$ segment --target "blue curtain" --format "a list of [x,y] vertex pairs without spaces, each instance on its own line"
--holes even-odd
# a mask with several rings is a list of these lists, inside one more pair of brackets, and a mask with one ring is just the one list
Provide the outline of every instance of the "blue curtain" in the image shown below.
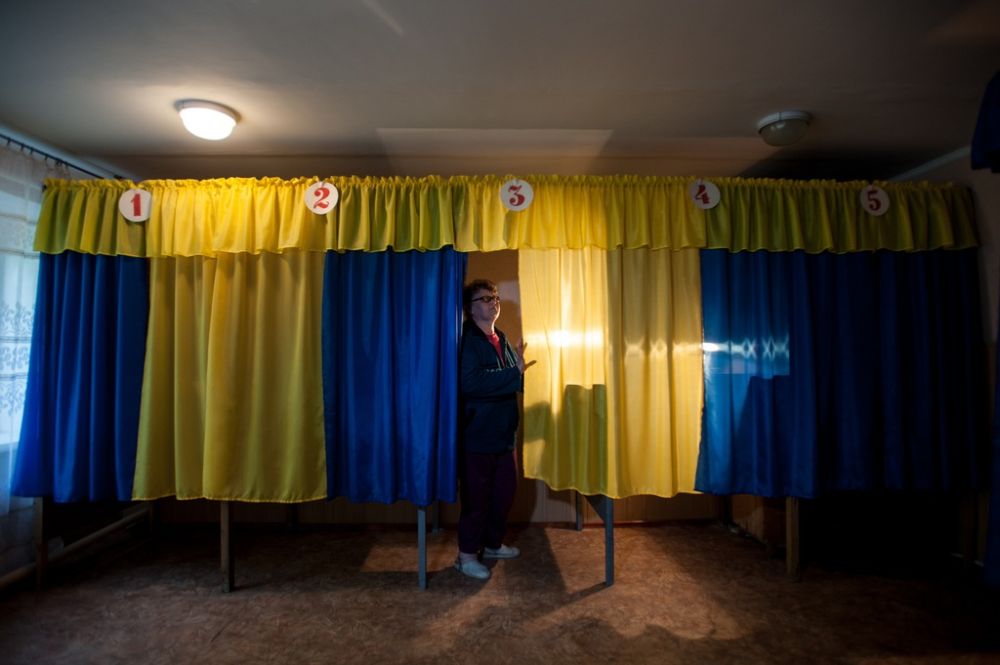
[[456,501],[456,455],[458,351],[462,311],[461,294],[466,262],[465,255],[448,248],[434,252],[328,252],[325,265],[323,305],[323,374],[328,483],[329,497],[346,496],[352,501],[388,503],[405,499],[422,506],[437,500]]
[[976,250],[908,253],[878,252],[809,255],[802,252],[771,253],[706,250],[701,253],[705,355],[705,409],[696,485],[698,490],[721,494],[744,493],[766,496],[816,497],[826,491],[892,489],[943,490],[979,487],[985,460],[986,393],[985,358],[978,291]]
[[21,496],[51,496],[58,502],[116,500],[131,501],[136,449],[148,312],[148,270],[144,259],[98,256],[67,252],[57,255],[41,255],[25,407],[12,484],[12,493]]

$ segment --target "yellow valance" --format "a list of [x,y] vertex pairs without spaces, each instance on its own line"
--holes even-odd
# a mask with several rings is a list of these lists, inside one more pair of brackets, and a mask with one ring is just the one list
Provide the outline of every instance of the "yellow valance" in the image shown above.
[[949,184],[874,182],[887,192],[890,204],[883,216],[868,215],[861,203],[861,193],[868,183],[853,182],[721,179],[717,183],[722,193],[720,204],[707,212],[707,247],[733,251],[760,250],[780,251],[803,250],[814,253],[828,251],[840,253],[881,249],[896,251],[919,251],[945,248],[962,249],[977,246],[972,198],[968,188]]
[[[55,254],[67,250],[91,253],[153,258],[208,256],[237,253],[281,253],[289,249],[313,251],[342,250],[383,251],[390,247],[396,250],[433,249],[454,245],[453,189],[444,178],[375,178],[333,177],[324,179],[339,189],[339,201],[331,213],[316,215],[305,206],[305,193],[316,178],[279,179],[151,180],[137,184],[126,181],[47,181],[34,249]],[[118,199],[131,187],[146,190],[152,194],[151,214],[147,222],[130,223],[118,211]]]
[[[126,181],[47,181],[35,244],[37,251],[52,253],[66,251],[154,258],[204,256],[232,253],[281,253],[287,250],[432,250],[451,245],[460,251],[490,251],[506,249],[721,248],[733,250],[844,252],[884,249],[900,252],[976,246],[971,196],[966,188],[949,184],[876,183],[888,193],[891,206],[881,218],[867,214],[859,201],[864,182],[801,181],[713,178],[721,193],[720,204],[706,212],[695,206],[688,191],[695,178],[622,176],[522,176],[534,189],[533,203],[520,213],[507,210],[501,202],[500,187],[510,177],[492,176],[423,177],[419,178],[325,177],[341,193],[337,206],[324,216],[311,213],[303,203],[306,191],[318,178],[277,179],[153,180],[137,184]],[[130,188],[142,188],[152,194],[151,216],[147,222],[130,223],[118,211],[119,197]]]

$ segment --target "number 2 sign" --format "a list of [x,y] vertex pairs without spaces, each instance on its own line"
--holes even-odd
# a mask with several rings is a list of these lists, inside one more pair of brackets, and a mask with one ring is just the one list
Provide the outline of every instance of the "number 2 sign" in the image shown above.
[[339,192],[335,186],[326,182],[320,181],[310,186],[306,191],[304,195],[304,201],[308,209],[314,213],[320,215],[326,214],[333,210],[339,200]]
[[151,201],[152,197],[149,191],[137,189],[129,189],[120,196],[118,204],[119,211],[128,221],[135,222],[143,222],[149,220],[151,209]]
[[533,200],[533,188],[528,182],[518,179],[511,179],[502,184],[500,190],[500,197],[503,204],[508,210],[516,212],[521,211],[530,206]]
[[885,214],[889,208],[890,202],[888,194],[881,188],[874,185],[869,185],[863,189],[860,195],[860,200],[863,207],[870,215],[877,216],[881,216]]

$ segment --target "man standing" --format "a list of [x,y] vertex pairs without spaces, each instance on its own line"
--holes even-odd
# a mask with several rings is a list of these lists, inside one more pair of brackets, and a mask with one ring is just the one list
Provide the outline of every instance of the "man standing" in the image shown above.
[[460,362],[460,450],[461,512],[459,524],[459,554],[454,566],[468,576],[483,580],[490,578],[490,571],[479,559],[480,550],[483,558],[507,559],[519,556],[518,548],[502,544],[508,515],[513,501],[517,479],[515,453],[516,435],[519,419],[516,393],[523,390],[523,372],[535,362],[524,363],[524,342],[512,348],[503,332],[493,327],[501,311],[497,285],[488,280],[474,280],[463,288],[463,306],[466,318],[463,328]]

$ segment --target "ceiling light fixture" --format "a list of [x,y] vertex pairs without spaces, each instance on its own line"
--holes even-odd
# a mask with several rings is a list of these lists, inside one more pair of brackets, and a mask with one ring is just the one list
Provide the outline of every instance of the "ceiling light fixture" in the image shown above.
[[758,132],[766,143],[773,146],[785,146],[793,144],[803,138],[807,132],[811,117],[809,113],[802,111],[783,111],[766,116],[759,121],[757,126]]
[[221,140],[227,138],[232,132],[239,119],[237,112],[230,108],[217,103],[200,100],[183,100],[176,102],[175,107],[186,129],[195,136],[208,140]]

